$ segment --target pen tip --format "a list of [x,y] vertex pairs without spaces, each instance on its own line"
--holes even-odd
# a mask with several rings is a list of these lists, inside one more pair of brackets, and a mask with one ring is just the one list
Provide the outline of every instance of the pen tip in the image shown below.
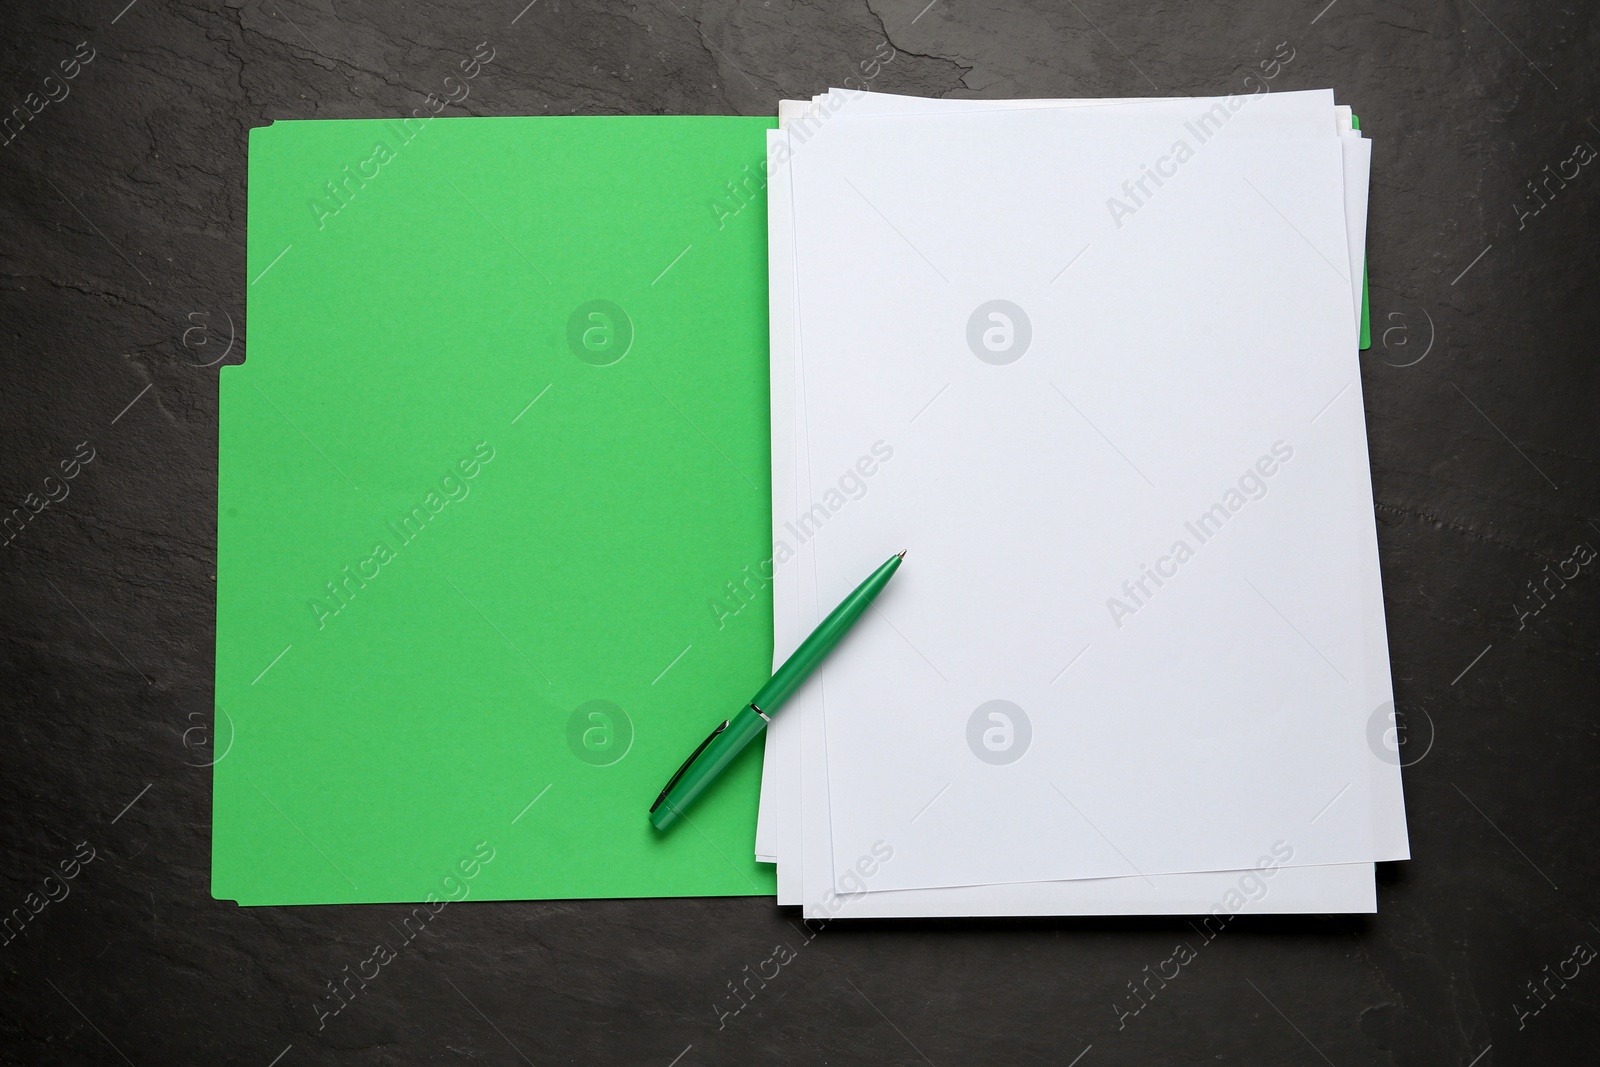
[[902,550],[898,553],[898,557],[903,561],[906,555],[906,550]]

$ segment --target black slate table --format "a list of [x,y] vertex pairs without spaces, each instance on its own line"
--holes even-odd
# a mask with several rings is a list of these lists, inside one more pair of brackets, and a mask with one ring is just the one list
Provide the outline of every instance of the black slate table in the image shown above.
[[[1015,0],[634,0],[389,4],[320,0],[42,2],[0,11],[0,325],[4,325],[0,485],[11,520],[1,552],[0,917],[27,912],[0,936],[0,1061],[22,1064],[858,1064],[1593,1064],[1600,1046],[1596,738],[1600,517],[1597,484],[1600,169],[1596,87],[1600,8],[1496,0],[1195,3]],[[761,899],[488,904],[452,908],[333,1019],[317,1008],[405,909],[378,906],[238,909],[208,894],[218,366],[245,356],[245,150],[248,129],[276,119],[408,115],[481,40],[496,58],[453,114],[773,113],[779,97],[803,98],[833,85],[956,97],[1181,95],[1332,86],[1358,109],[1374,147],[1370,242],[1373,347],[1361,360],[1414,860],[1380,867],[1376,917],[1240,918],[1210,941],[1183,919],[886,922],[813,929]],[[729,992],[782,946],[780,973],[734,1003]]]

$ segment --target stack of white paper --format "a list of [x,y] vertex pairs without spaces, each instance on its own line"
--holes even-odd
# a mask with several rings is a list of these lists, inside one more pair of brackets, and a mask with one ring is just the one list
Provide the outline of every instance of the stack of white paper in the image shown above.
[[1207,99],[1063,101],[942,101],[836,91],[807,103],[785,102],[768,144],[776,651],[780,663],[829,609],[895,550],[909,556],[877,604],[769,729],[756,856],[778,864],[779,903],[803,905],[806,917],[1374,911],[1373,862],[1408,857],[1357,358],[1370,148],[1328,91]]

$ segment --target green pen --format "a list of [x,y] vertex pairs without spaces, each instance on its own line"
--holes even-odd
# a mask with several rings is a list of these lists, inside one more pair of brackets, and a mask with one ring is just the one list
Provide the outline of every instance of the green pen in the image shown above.
[[674,774],[649,810],[650,821],[658,831],[668,828],[756,736],[766,728],[772,715],[806,680],[847,633],[889,581],[904,558],[904,550],[890,558],[845,598],[797,648],[750,702],[733,717],[720,723]]

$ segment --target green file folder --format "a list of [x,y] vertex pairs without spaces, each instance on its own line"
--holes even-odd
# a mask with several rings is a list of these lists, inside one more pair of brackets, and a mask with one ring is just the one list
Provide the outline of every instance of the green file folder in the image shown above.
[[[1362,296],[1359,348],[1363,352],[1369,349],[1371,345],[1370,314],[1370,288],[1367,262],[1364,258],[1363,267]],[[1352,128],[1357,131],[1361,130],[1358,116],[1352,115]]]
[[753,745],[683,827],[658,835],[645,815],[658,790],[715,719],[767,680],[772,650],[771,596],[761,574],[771,555],[763,137],[773,120],[730,117],[543,117],[282,122],[250,132],[247,361],[222,371],[212,893],[246,905],[430,900],[772,894],[773,870],[751,856],[761,755]]

